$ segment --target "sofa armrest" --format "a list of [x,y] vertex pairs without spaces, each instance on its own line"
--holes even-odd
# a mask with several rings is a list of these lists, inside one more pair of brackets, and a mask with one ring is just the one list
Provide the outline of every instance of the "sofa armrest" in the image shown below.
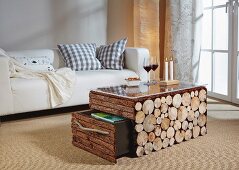
[[3,56],[0,56],[0,116],[13,113],[13,100],[11,88],[10,79],[9,66],[8,62],[8,58]]
[[142,81],[147,81],[147,73],[144,69],[143,67],[144,59],[148,59],[149,57],[149,50],[145,48],[134,48],[130,47],[132,48],[126,48],[125,51],[125,64],[126,68],[135,71],[137,73],[141,80]]

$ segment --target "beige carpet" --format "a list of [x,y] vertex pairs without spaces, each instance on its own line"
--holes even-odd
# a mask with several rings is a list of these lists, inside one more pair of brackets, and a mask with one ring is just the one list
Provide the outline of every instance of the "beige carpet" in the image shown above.
[[[139,158],[129,158],[125,157],[118,159],[117,164],[113,164],[94,155],[72,146],[71,141],[70,114],[51,116],[3,123],[0,129],[0,169],[5,170],[20,169],[25,170],[32,169],[89,169],[149,169],[239,169],[239,108],[230,106],[224,106],[218,103],[214,103],[209,106],[211,118],[209,118],[208,127],[208,135],[167,148],[153,154]],[[226,120],[228,117],[234,120]]]

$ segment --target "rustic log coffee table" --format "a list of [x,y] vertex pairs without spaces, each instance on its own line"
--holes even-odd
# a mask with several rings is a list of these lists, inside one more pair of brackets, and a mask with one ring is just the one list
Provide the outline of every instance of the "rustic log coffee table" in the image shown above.
[[[159,84],[148,86],[142,84],[136,87],[119,86],[113,87],[101,88],[90,91],[90,108],[100,111],[122,116],[129,119],[126,119],[133,124],[126,126],[133,129],[124,132],[129,136],[129,134],[136,137],[130,137],[132,141],[127,141],[134,151],[137,156],[142,156],[145,154],[149,154],[153,151],[157,151],[163,148],[171,146],[174,144],[183,142],[207,133],[207,89],[203,86],[194,85],[189,83],[180,83],[179,85],[169,86],[160,86]],[[124,140],[116,135],[114,137],[114,148],[116,151],[120,142],[116,140]],[[109,160],[115,162],[118,155],[114,152]],[[107,157],[103,155],[98,153],[98,155],[107,159]],[[73,120],[75,119],[76,115],[73,115]],[[113,130],[115,126],[110,125]],[[74,133],[73,135],[73,145],[74,143]]]

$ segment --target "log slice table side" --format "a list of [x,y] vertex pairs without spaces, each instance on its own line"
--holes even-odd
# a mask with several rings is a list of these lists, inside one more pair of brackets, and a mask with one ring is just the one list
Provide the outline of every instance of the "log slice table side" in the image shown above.
[[189,87],[179,88],[157,92],[150,94],[146,94],[131,96],[112,93],[108,91],[100,90],[99,89],[90,91],[90,108],[101,111],[125,117],[135,121],[136,141],[136,155],[141,156],[173,145],[174,144],[189,140],[196,137],[205,135],[207,132],[207,90],[205,86],[187,86]]

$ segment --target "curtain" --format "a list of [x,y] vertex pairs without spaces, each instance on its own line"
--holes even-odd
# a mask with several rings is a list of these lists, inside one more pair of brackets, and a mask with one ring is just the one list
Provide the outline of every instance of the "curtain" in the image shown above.
[[202,4],[202,0],[168,0],[166,4],[166,18],[165,31],[166,29],[165,38],[165,57],[169,57],[173,56],[175,63],[175,67],[174,72],[175,78],[182,81],[193,82],[197,82],[198,76],[199,61],[200,57],[201,35],[201,24],[203,7]]
[[[149,49],[150,55],[152,57],[157,57],[158,63],[159,61],[159,0],[134,0],[134,46],[137,47],[141,47]],[[159,77],[159,71],[157,71],[156,76]]]

